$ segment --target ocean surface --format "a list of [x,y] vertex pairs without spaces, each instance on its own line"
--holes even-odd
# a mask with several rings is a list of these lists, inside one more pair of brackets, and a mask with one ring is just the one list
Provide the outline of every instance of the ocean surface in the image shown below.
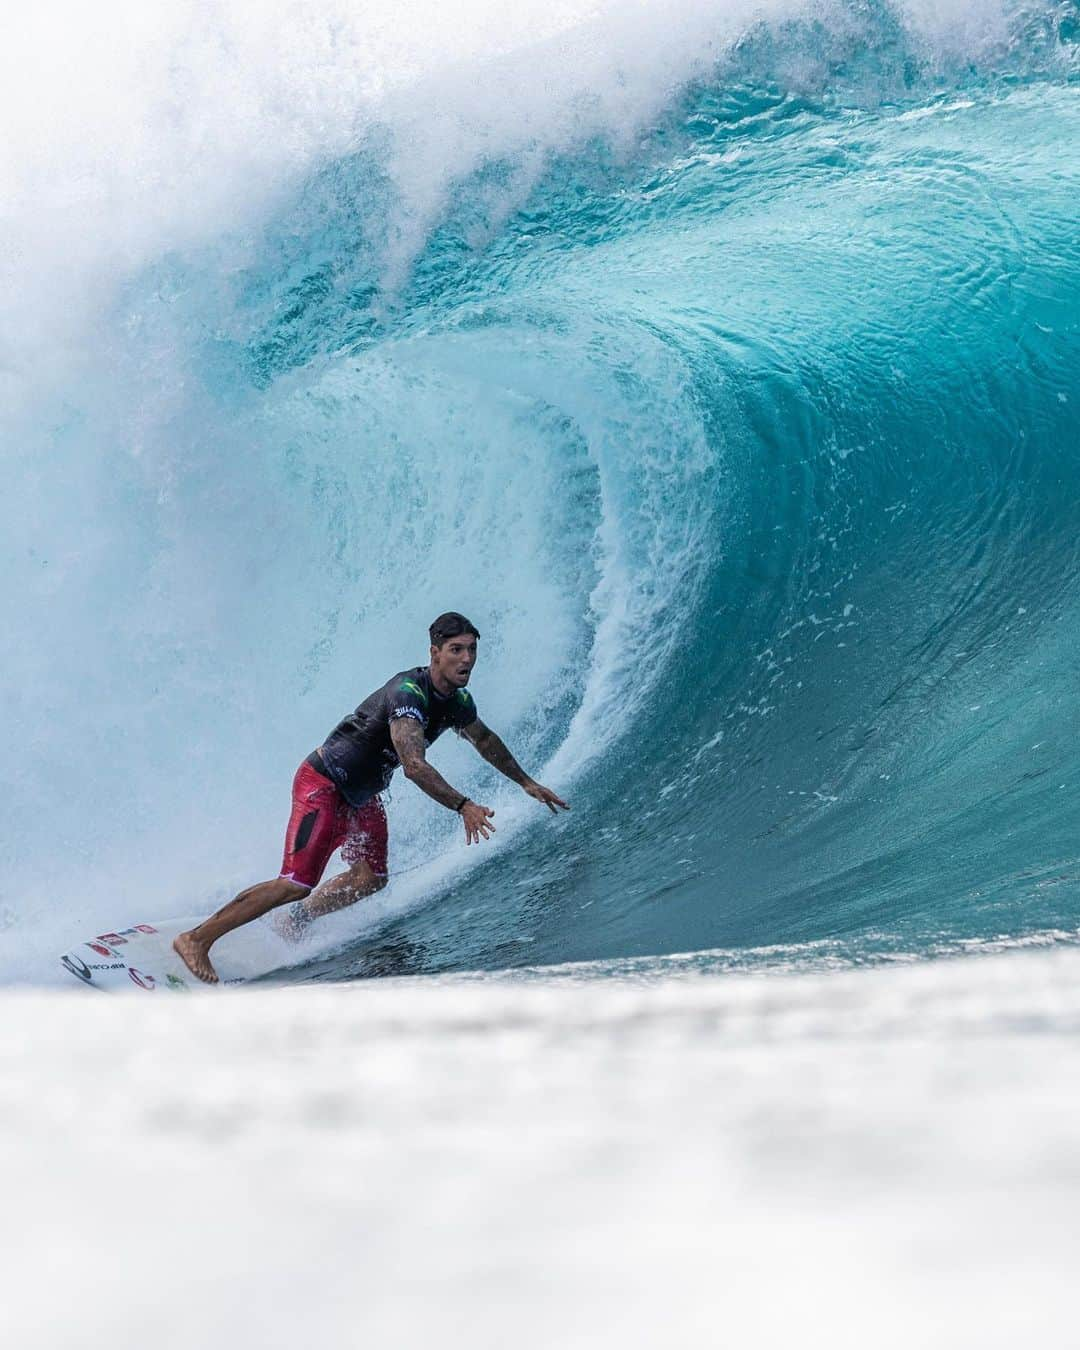
[[[2,460],[0,1005],[7,1014],[0,1110],[16,1229],[3,1275],[20,1291],[20,1346],[117,1345],[104,1326],[59,1325],[42,1270],[63,1251],[69,1300],[88,1310],[122,1265],[134,1321],[157,1344],[293,1344],[301,1336],[503,1345],[509,1317],[517,1344],[785,1343],[887,1345],[1065,1344],[1063,1283],[1075,1268],[1075,1097],[1080,868],[1080,6],[1076,1],[557,0],[548,4],[216,3],[108,1],[91,12],[57,2],[19,16],[0,63],[0,454]],[[398,778],[391,795],[391,884],[374,900],[318,924],[257,989],[192,1000],[94,1000],[57,967],[56,954],[93,933],[215,907],[277,870],[295,766],[344,713],[395,670],[425,661],[427,623],[453,607],[482,631],[472,689],[482,717],[574,810],[554,820],[449,736],[430,755],[449,781],[497,810],[494,842],[466,850],[457,821]]]

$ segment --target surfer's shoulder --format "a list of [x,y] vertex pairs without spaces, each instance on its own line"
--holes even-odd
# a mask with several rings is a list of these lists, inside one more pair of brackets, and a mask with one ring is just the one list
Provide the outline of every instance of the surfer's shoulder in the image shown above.
[[422,668],[412,668],[400,672],[388,682],[388,688],[393,694],[402,693],[413,696],[426,704],[429,697],[427,687],[427,681],[424,677],[425,673]]

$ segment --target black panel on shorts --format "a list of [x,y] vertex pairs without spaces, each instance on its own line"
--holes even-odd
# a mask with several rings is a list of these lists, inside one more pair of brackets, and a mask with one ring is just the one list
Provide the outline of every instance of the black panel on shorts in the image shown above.
[[306,814],[302,819],[297,831],[294,847],[294,852],[299,852],[304,848],[310,837],[319,813],[318,808]]

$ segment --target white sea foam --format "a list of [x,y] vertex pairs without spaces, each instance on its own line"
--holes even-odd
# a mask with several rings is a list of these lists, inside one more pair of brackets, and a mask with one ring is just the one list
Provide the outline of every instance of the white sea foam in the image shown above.
[[[116,279],[165,251],[256,225],[271,203],[314,166],[348,150],[376,124],[393,136],[391,168],[402,195],[390,275],[398,276],[440,206],[448,184],[490,156],[512,156],[521,187],[542,165],[546,154],[598,133],[629,143],[683,83],[706,72],[754,22],[813,14],[840,36],[856,22],[842,5],[812,0],[568,0],[504,4],[481,0],[450,9],[431,0],[401,5],[327,0],[306,7],[284,0],[247,4],[182,0],[163,8],[116,0],[89,8],[72,0],[56,1],[22,9],[9,25],[0,59],[0,196],[5,335],[0,364],[12,391],[50,379],[64,354],[73,355]],[[945,5],[910,0],[897,8],[932,58],[1000,52],[1008,40],[1007,0],[957,0]],[[795,53],[790,78],[814,78],[821,59]]]
[[1075,1079],[1080,1067],[1080,960],[1074,950],[927,964],[909,969],[761,979],[669,978],[645,988],[599,979],[582,986],[390,980],[350,987],[188,997],[4,994],[3,1066],[0,1082],[0,1152],[9,1243],[0,1275],[8,1340],[28,1350],[161,1345],[293,1347],[299,1340],[490,1347],[687,1345],[731,1340],[756,1346],[889,1347],[1002,1347],[1067,1340],[1076,1262]]

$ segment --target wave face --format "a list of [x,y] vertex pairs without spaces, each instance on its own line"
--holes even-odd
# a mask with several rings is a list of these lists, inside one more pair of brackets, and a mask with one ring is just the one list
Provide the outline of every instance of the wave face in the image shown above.
[[1080,11],[1074,3],[1019,8],[971,4],[929,14],[887,5],[734,7],[570,6],[499,18],[493,5],[446,59],[424,27],[352,29],[346,5],[292,38],[300,67],[286,82],[264,29],[231,33],[251,88],[219,80],[229,44],[191,29],[146,95],[147,116],[84,171],[7,165],[18,190],[6,241],[53,257],[47,296],[21,268],[8,293],[21,312],[3,361],[10,517],[5,769],[11,844],[0,914],[29,939],[10,971],[23,978],[77,927],[206,906],[275,869],[293,767],[343,713],[393,670],[423,659],[430,616],[452,606],[473,615],[484,636],[473,686],[482,715],[575,809],[557,823],[526,812],[457,744],[432,754],[454,783],[499,807],[500,846],[464,852],[444,814],[401,785],[391,806],[396,883],[363,915],[340,920],[316,977],[846,942],[863,954],[1080,927],[1078,623],[1080,452]]

